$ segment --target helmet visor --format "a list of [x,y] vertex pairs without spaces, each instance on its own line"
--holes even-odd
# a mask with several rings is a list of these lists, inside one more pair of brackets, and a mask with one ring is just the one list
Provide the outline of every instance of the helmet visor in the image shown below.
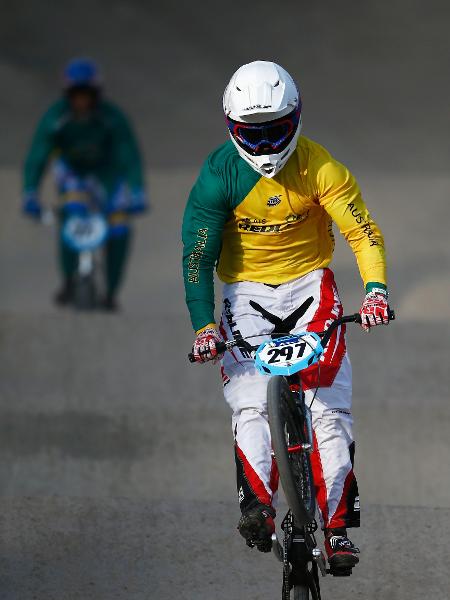
[[275,120],[262,123],[258,123],[252,124],[235,121],[227,117],[227,125],[231,135],[239,145],[246,151],[252,155],[256,156],[272,154],[281,152],[289,145],[296,133],[300,116],[300,106],[287,115]]

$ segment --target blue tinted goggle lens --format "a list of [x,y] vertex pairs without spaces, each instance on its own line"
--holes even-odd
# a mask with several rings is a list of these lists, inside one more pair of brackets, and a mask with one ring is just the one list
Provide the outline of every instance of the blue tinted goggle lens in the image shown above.
[[228,118],[227,123],[231,134],[240,144],[248,148],[254,152],[260,148],[267,146],[274,150],[292,138],[294,134],[299,121],[300,109],[296,110],[282,118],[276,120],[258,124],[249,124],[234,121]]

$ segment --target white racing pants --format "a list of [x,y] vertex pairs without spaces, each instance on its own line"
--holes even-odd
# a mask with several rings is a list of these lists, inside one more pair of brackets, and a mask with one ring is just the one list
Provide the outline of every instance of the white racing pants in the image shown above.
[[[351,367],[346,348],[344,327],[340,327],[334,333],[320,362],[320,370],[316,364],[302,372],[302,383],[308,406],[312,400],[320,378],[320,386],[311,407],[313,419],[315,449],[311,456],[318,507],[323,527],[359,527],[359,498],[357,485],[353,470],[354,444],[352,433],[351,394]],[[324,331],[332,320],[342,315],[342,308],[331,269],[320,269],[287,283],[274,287],[256,282],[241,282],[224,285],[223,310],[220,331],[225,340],[234,336],[256,336],[248,340],[253,346],[269,338],[271,333],[293,333],[307,330]],[[235,440],[235,455],[237,471],[237,486],[240,508],[244,511],[258,504],[273,505],[278,487],[278,472],[271,453],[271,442],[267,416],[267,387],[269,377],[258,372],[250,355],[245,351],[236,348],[225,354],[222,362],[222,375],[225,399],[233,410],[232,423]]]

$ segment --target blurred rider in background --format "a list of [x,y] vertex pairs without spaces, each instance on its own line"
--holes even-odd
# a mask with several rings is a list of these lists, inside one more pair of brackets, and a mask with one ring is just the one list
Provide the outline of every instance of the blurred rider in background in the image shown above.
[[[128,216],[142,213],[148,208],[140,153],[134,133],[126,116],[117,106],[104,98],[101,75],[96,64],[89,59],[77,58],[69,62],[64,70],[63,89],[62,97],[49,107],[38,124],[24,165],[22,207],[25,214],[39,220],[42,214],[42,207],[39,196],[39,186],[50,159],[53,158],[53,170],[61,205],[74,200],[81,195],[88,194],[90,198],[108,219],[110,229],[106,246],[106,293],[101,304],[107,310],[116,310],[116,295],[124,274],[124,269],[130,246],[131,232]],[[77,254],[60,242],[59,251],[63,282],[54,299],[57,305],[65,305],[71,301],[74,275],[77,267]]]

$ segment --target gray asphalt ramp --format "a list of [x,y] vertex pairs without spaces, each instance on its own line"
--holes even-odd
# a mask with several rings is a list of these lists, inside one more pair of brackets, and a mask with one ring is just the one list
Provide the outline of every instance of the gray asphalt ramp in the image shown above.
[[[183,503],[168,501],[146,503],[121,498],[100,500],[52,497],[2,501],[1,534],[9,539],[8,554],[0,559],[2,598],[44,598],[48,600],[93,598],[101,600],[129,598],[170,600],[175,596],[181,600],[247,598],[252,600],[281,597],[281,566],[271,554],[263,555],[255,550],[244,549],[238,534],[230,535],[235,525],[235,506],[225,502],[187,501]],[[355,536],[365,548],[361,561],[351,578],[335,578],[328,576],[321,581],[324,598],[379,598],[420,600],[424,597],[444,599],[448,597],[447,568],[450,557],[448,543],[450,510],[446,509],[428,509],[370,506],[364,510],[366,528]],[[401,532],[392,526],[380,528],[381,522],[402,524]],[[424,540],[425,552],[417,553],[418,540]]]
[[55,94],[55,81],[61,74],[62,62],[74,55],[93,55],[104,67],[107,91],[129,109],[134,117],[150,164],[160,167],[199,164],[212,147],[223,139],[224,128],[221,104],[223,90],[235,68],[254,59],[276,60],[295,76],[303,92],[305,129],[332,150],[339,151],[342,161],[351,159],[353,169],[367,164],[383,173],[402,170],[438,173],[448,168],[448,144],[442,122],[448,106],[449,81],[445,76],[448,51],[448,3],[444,0],[395,0],[357,3],[311,2],[260,0],[256,5],[233,0],[225,5],[218,0],[199,0],[189,4],[171,0],[160,3],[137,0],[81,0],[63,4],[54,0],[39,0],[39,11],[26,0],[16,0],[13,5],[2,1],[2,18],[0,22],[0,73],[5,93],[0,96],[1,162],[14,165],[20,160],[35,120]]
[[[21,273],[3,298],[1,328],[0,478],[2,482],[0,588],[6,600],[60,598],[81,599],[134,598],[205,598],[278,598],[281,573],[275,560],[247,549],[235,529],[238,517],[229,412],[222,398],[217,367],[190,366],[185,359],[192,337],[183,306],[181,281],[172,281],[179,262],[177,241],[161,232],[173,217],[161,209],[141,223],[122,313],[118,316],[77,314],[53,309],[47,298],[55,279],[51,257],[53,240],[29,223],[21,221],[11,207],[9,232],[3,238],[10,249],[13,231],[23,255],[47,257],[49,262],[21,261]],[[449,477],[444,465],[449,452],[448,343],[450,327],[431,316],[421,321],[422,304],[410,306],[410,318],[402,318],[403,288],[398,287],[398,320],[389,327],[366,335],[357,327],[349,328],[349,345],[353,360],[358,472],[363,506],[363,528],[352,536],[362,549],[362,562],[350,580],[324,579],[324,590],[335,597],[418,599],[433,590],[436,598],[446,598],[449,507]],[[339,246],[336,272],[350,312],[360,299],[359,285],[344,245]],[[175,176],[181,189],[190,186],[191,174]],[[144,240],[158,241],[158,252],[149,256]],[[420,289],[422,279],[418,273],[412,287]],[[29,287],[33,278],[44,283],[38,288]],[[166,268],[157,270],[163,253]],[[427,343],[426,358],[418,351]],[[165,182],[161,174],[154,182]],[[403,271],[399,263],[393,273]]]
[[[280,597],[281,568],[274,558],[248,549],[236,531],[238,516],[229,409],[223,401],[217,366],[192,366],[185,360],[192,342],[180,271],[180,226],[184,203],[204,157],[225,135],[219,100],[228,77],[240,63],[259,57],[277,59],[300,79],[304,93],[305,134],[328,147],[355,171],[369,206],[384,233],[388,251],[391,300],[398,316],[395,323],[366,335],[357,326],[348,328],[353,369],[357,473],[360,485],[363,527],[351,536],[361,548],[361,563],[349,579],[323,579],[324,598],[378,600],[449,599],[450,447],[450,278],[448,142],[442,123],[448,87],[445,64],[449,7],[442,1],[307,5],[263,2],[233,10],[214,2],[187,5],[169,0],[162,5],[137,1],[82,0],[69,5],[43,0],[37,9],[20,0],[11,5],[3,2],[0,23],[0,72],[6,93],[0,94],[0,186],[2,210],[0,239],[0,600],[223,599],[269,600]],[[54,230],[28,222],[19,214],[20,162],[37,115],[54,96],[56,75],[67,56],[93,54],[104,64],[110,93],[131,111],[146,153],[153,210],[136,224],[133,252],[118,315],[86,314],[55,310],[49,299],[57,284]],[[353,255],[339,236],[333,267],[347,313],[359,309],[362,290]],[[42,196],[47,204],[54,196],[48,181]]]

